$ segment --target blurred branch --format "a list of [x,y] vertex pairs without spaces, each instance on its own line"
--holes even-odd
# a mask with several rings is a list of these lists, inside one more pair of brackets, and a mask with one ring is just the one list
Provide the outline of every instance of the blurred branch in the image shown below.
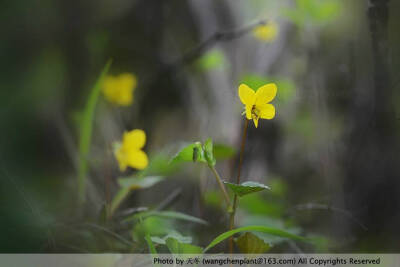
[[163,201],[154,209],[157,210],[162,210],[166,208],[168,206],[182,193],[182,189],[181,188],[177,188]]
[[83,226],[85,226],[90,227],[99,231],[101,231],[108,234],[109,235],[115,238],[125,244],[131,247],[135,244],[134,243],[126,239],[122,236],[106,228],[96,224],[92,223],[84,223]]
[[193,63],[197,59],[202,56],[205,52],[219,42],[225,42],[233,40],[239,38],[248,33],[252,31],[257,26],[266,24],[268,20],[264,19],[259,21],[240,28],[230,30],[222,31],[218,31],[214,33],[209,37],[192,48],[184,53],[182,56],[171,62],[167,62],[163,63],[159,69],[155,73],[144,79],[142,83],[142,87],[150,87],[161,77],[165,75],[170,75],[187,65]]
[[225,31],[218,31],[211,35],[211,36],[188,51],[179,59],[172,65],[175,66],[183,66],[191,63],[199,57],[206,51],[218,42],[221,41],[225,42],[226,41],[230,41],[239,38],[253,30],[257,26],[266,24],[267,20],[264,19],[252,24],[236,29]]
[[122,211],[116,214],[116,217],[123,217],[131,215],[135,213],[137,213],[146,211],[150,210],[146,207],[139,207],[135,208],[130,208]]
[[296,205],[294,210],[300,210],[298,211],[305,210],[322,210],[331,211],[342,214],[343,215],[360,226],[364,231],[368,230],[368,228],[363,224],[348,211],[343,209],[338,208],[323,204],[315,203],[309,203],[305,204]]

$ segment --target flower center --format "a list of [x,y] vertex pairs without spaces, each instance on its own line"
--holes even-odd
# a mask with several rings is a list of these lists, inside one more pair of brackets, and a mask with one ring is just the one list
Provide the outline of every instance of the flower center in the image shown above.
[[253,119],[257,119],[259,117],[260,113],[260,111],[254,106],[253,106],[251,111],[252,117]]

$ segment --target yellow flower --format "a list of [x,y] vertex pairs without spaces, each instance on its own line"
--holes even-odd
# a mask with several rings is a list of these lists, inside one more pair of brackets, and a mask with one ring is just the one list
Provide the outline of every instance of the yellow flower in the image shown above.
[[245,84],[240,84],[238,91],[239,91],[239,97],[241,101],[245,106],[245,110],[246,118],[249,120],[253,119],[256,129],[258,126],[258,122],[259,118],[264,119],[270,119],[274,118],[275,114],[275,107],[271,104],[267,104],[275,98],[277,91],[277,86],[273,83],[269,83],[258,88],[256,92]]
[[133,92],[136,87],[137,83],[137,78],[132,74],[128,73],[124,73],[117,76],[107,76],[104,81],[102,90],[104,95],[107,100],[114,104],[121,106],[127,106],[131,104],[133,100]]
[[141,150],[146,142],[146,135],[144,131],[139,129],[136,129],[128,132],[124,132],[123,137],[122,144],[117,142],[117,147],[114,153],[117,160],[119,164],[120,171],[125,171],[128,166],[134,168],[141,170],[147,167],[148,163],[148,158],[145,152]]
[[274,41],[277,37],[278,33],[278,25],[274,22],[268,22],[268,23],[255,27],[252,32],[253,32],[253,36],[258,39],[265,42],[270,42]]

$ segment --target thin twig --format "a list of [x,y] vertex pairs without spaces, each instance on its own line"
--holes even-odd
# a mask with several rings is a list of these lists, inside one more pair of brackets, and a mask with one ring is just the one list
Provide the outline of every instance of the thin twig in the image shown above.
[[86,226],[85,225],[93,228],[97,230],[102,231],[105,233],[110,234],[108,235],[112,236],[123,243],[131,247],[132,245],[133,247],[134,243],[126,239],[120,235],[110,230],[109,229],[96,224],[90,223],[85,223],[82,225]]
[[[238,173],[236,181],[236,184],[240,184],[241,167],[242,167],[244,151],[247,132],[249,121],[246,117],[245,121],[243,133],[241,143],[241,147],[239,159]],[[230,215],[229,230],[232,230],[234,226],[234,222],[237,205],[238,200],[236,194],[234,195],[233,206],[233,210],[231,214]],[[231,255],[233,252],[233,236],[231,236],[229,240],[229,251]]]
[[255,23],[236,29],[224,31],[218,31],[213,34],[202,42],[185,53],[183,55],[180,59],[176,60],[173,64],[175,66],[184,65],[188,64],[192,62],[200,56],[207,50],[220,41],[230,41],[234,39],[238,38],[250,32],[256,27],[260,25],[265,25],[268,21],[264,19]]
[[227,204],[228,208],[229,211],[230,209],[230,201],[229,196],[227,192],[220,176],[216,170],[214,166],[211,166],[209,165],[210,168],[215,177],[220,188]]
[[308,204],[303,204],[295,206],[295,210],[322,210],[331,211],[342,214],[343,215],[352,221],[357,224],[364,230],[368,230],[368,228],[363,224],[348,211],[343,209],[338,208],[323,204],[315,203],[306,203]]
[[182,190],[181,188],[177,188],[162,202],[154,209],[157,210],[162,210],[166,208],[169,205],[181,194]]
[[135,213],[147,211],[150,210],[146,207],[137,207],[135,208],[129,208],[121,211],[117,213],[114,217],[123,217],[131,215]]

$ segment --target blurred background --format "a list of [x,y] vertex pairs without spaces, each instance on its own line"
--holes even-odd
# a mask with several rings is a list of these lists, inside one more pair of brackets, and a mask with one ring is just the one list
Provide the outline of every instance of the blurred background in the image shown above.
[[[244,82],[254,89],[269,82],[278,84],[278,94],[274,101],[277,116],[272,120],[260,120],[257,130],[250,121],[241,179],[267,184],[272,190],[241,197],[235,225],[267,225],[305,236],[316,236],[325,241],[318,248],[260,234],[256,235],[269,244],[271,252],[400,252],[400,189],[399,174],[400,102],[398,70],[400,65],[399,1],[377,0],[282,0],[278,1],[248,0],[211,0],[161,1],[157,0],[35,1],[4,2],[0,12],[1,23],[0,120],[1,130],[0,149],[0,225],[2,230],[0,252],[148,252],[144,235],[162,237],[174,230],[175,235],[192,237],[192,244],[204,247],[217,235],[227,230],[228,221],[223,201],[211,172],[202,164],[188,163],[172,167],[168,163],[184,142],[204,141],[209,137],[221,148],[216,167],[224,180],[234,181],[237,174],[238,153],[244,120],[243,109],[237,94],[239,83]],[[132,105],[121,107],[113,105],[100,93],[94,113],[87,172],[86,202],[78,204],[79,141],[84,109],[97,79],[109,58],[113,60],[108,74],[132,73],[137,79]],[[141,173],[131,169],[122,173],[113,154],[113,143],[121,140],[123,131],[142,128],[148,137],[144,149],[150,159],[149,169]],[[104,219],[104,209],[121,189],[120,178],[141,176],[160,175],[164,178],[155,184],[130,188],[130,193],[120,204],[112,217]],[[153,209],[180,212],[206,220],[208,225],[156,216],[129,220],[125,219]],[[253,30],[265,20],[275,34],[266,39],[256,35]],[[225,250],[227,244],[221,243],[213,252]]]

